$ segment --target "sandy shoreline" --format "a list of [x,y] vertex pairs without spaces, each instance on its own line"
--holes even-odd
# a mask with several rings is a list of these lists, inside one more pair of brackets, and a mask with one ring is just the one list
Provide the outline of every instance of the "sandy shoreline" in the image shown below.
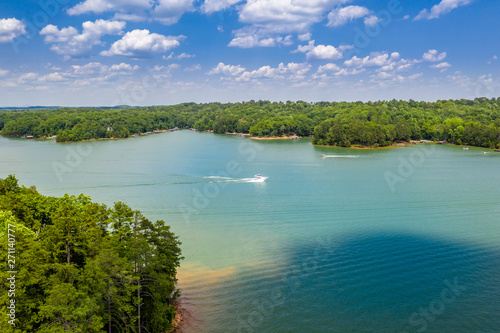
[[172,322],[173,326],[171,333],[182,333],[183,331],[183,326],[184,328],[191,319],[192,321],[192,316],[190,312],[183,307],[181,302],[179,299],[176,303],[175,307],[176,315]]

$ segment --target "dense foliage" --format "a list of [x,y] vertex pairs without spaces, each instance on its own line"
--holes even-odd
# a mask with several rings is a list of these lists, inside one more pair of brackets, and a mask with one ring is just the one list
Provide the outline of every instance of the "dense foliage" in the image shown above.
[[[30,188],[20,187],[15,177],[9,176],[5,179],[0,179],[0,209],[1,267],[0,332],[167,332],[172,329],[172,321],[175,315],[174,303],[177,293],[175,286],[176,269],[181,259],[178,239],[162,221],[152,222],[120,201],[110,207],[92,202],[89,197],[82,195],[77,196],[49,197],[39,194],[34,187]],[[16,314],[15,327],[8,323],[7,308],[9,301],[8,295],[7,230],[9,224],[15,226],[15,245],[16,277],[15,300]]]
[[313,135],[313,143],[318,144],[346,146],[354,145],[373,146],[383,146],[398,141],[417,140],[421,139],[495,148],[500,144],[500,99],[477,98],[473,100],[446,100],[434,102],[399,101],[357,102],[328,102],[308,103],[301,101],[287,102],[252,101],[241,103],[215,103],[201,104],[189,103],[167,106],[115,109],[64,108],[53,110],[31,111],[0,111],[0,128],[3,135],[18,135],[29,134],[35,137],[45,137],[57,135],[57,141],[77,141],[87,139],[112,137],[123,138],[133,134],[176,127],[193,127],[200,130],[212,130],[216,133],[236,132],[247,133],[256,136],[278,136],[289,135],[308,136]]

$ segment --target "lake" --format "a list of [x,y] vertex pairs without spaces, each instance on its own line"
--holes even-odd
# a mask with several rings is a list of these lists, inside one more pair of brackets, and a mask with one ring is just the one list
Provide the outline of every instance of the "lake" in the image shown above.
[[[0,138],[0,178],[12,173],[26,186],[35,185],[42,194],[59,196],[65,193],[90,195],[94,201],[111,205],[117,201],[124,201],[151,219],[164,219],[180,237],[185,258],[178,273],[183,305],[191,314],[183,332],[497,332],[500,325],[500,153],[472,147],[468,150],[448,145],[421,144],[403,148],[351,149],[312,146],[311,139],[256,141],[241,137],[179,131],[128,139],[58,144],[51,140]],[[270,178],[264,183],[251,182],[256,173]]]

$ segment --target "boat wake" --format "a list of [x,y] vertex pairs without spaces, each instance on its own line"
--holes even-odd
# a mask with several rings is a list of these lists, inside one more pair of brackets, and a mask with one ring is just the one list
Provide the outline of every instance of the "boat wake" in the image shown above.
[[329,155],[323,154],[322,157],[325,158],[357,158],[360,156],[358,155]]
[[234,178],[219,176],[208,176],[202,178],[209,179],[209,183],[254,183],[265,182],[261,179],[255,178]]

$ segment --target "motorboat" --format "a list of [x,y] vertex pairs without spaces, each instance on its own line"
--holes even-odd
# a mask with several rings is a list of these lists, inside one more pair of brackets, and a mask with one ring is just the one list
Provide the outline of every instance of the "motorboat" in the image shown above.
[[252,182],[265,182],[268,178],[269,177],[265,177],[260,174],[256,174],[252,180]]
[[469,147],[463,147],[463,150],[469,150]]

